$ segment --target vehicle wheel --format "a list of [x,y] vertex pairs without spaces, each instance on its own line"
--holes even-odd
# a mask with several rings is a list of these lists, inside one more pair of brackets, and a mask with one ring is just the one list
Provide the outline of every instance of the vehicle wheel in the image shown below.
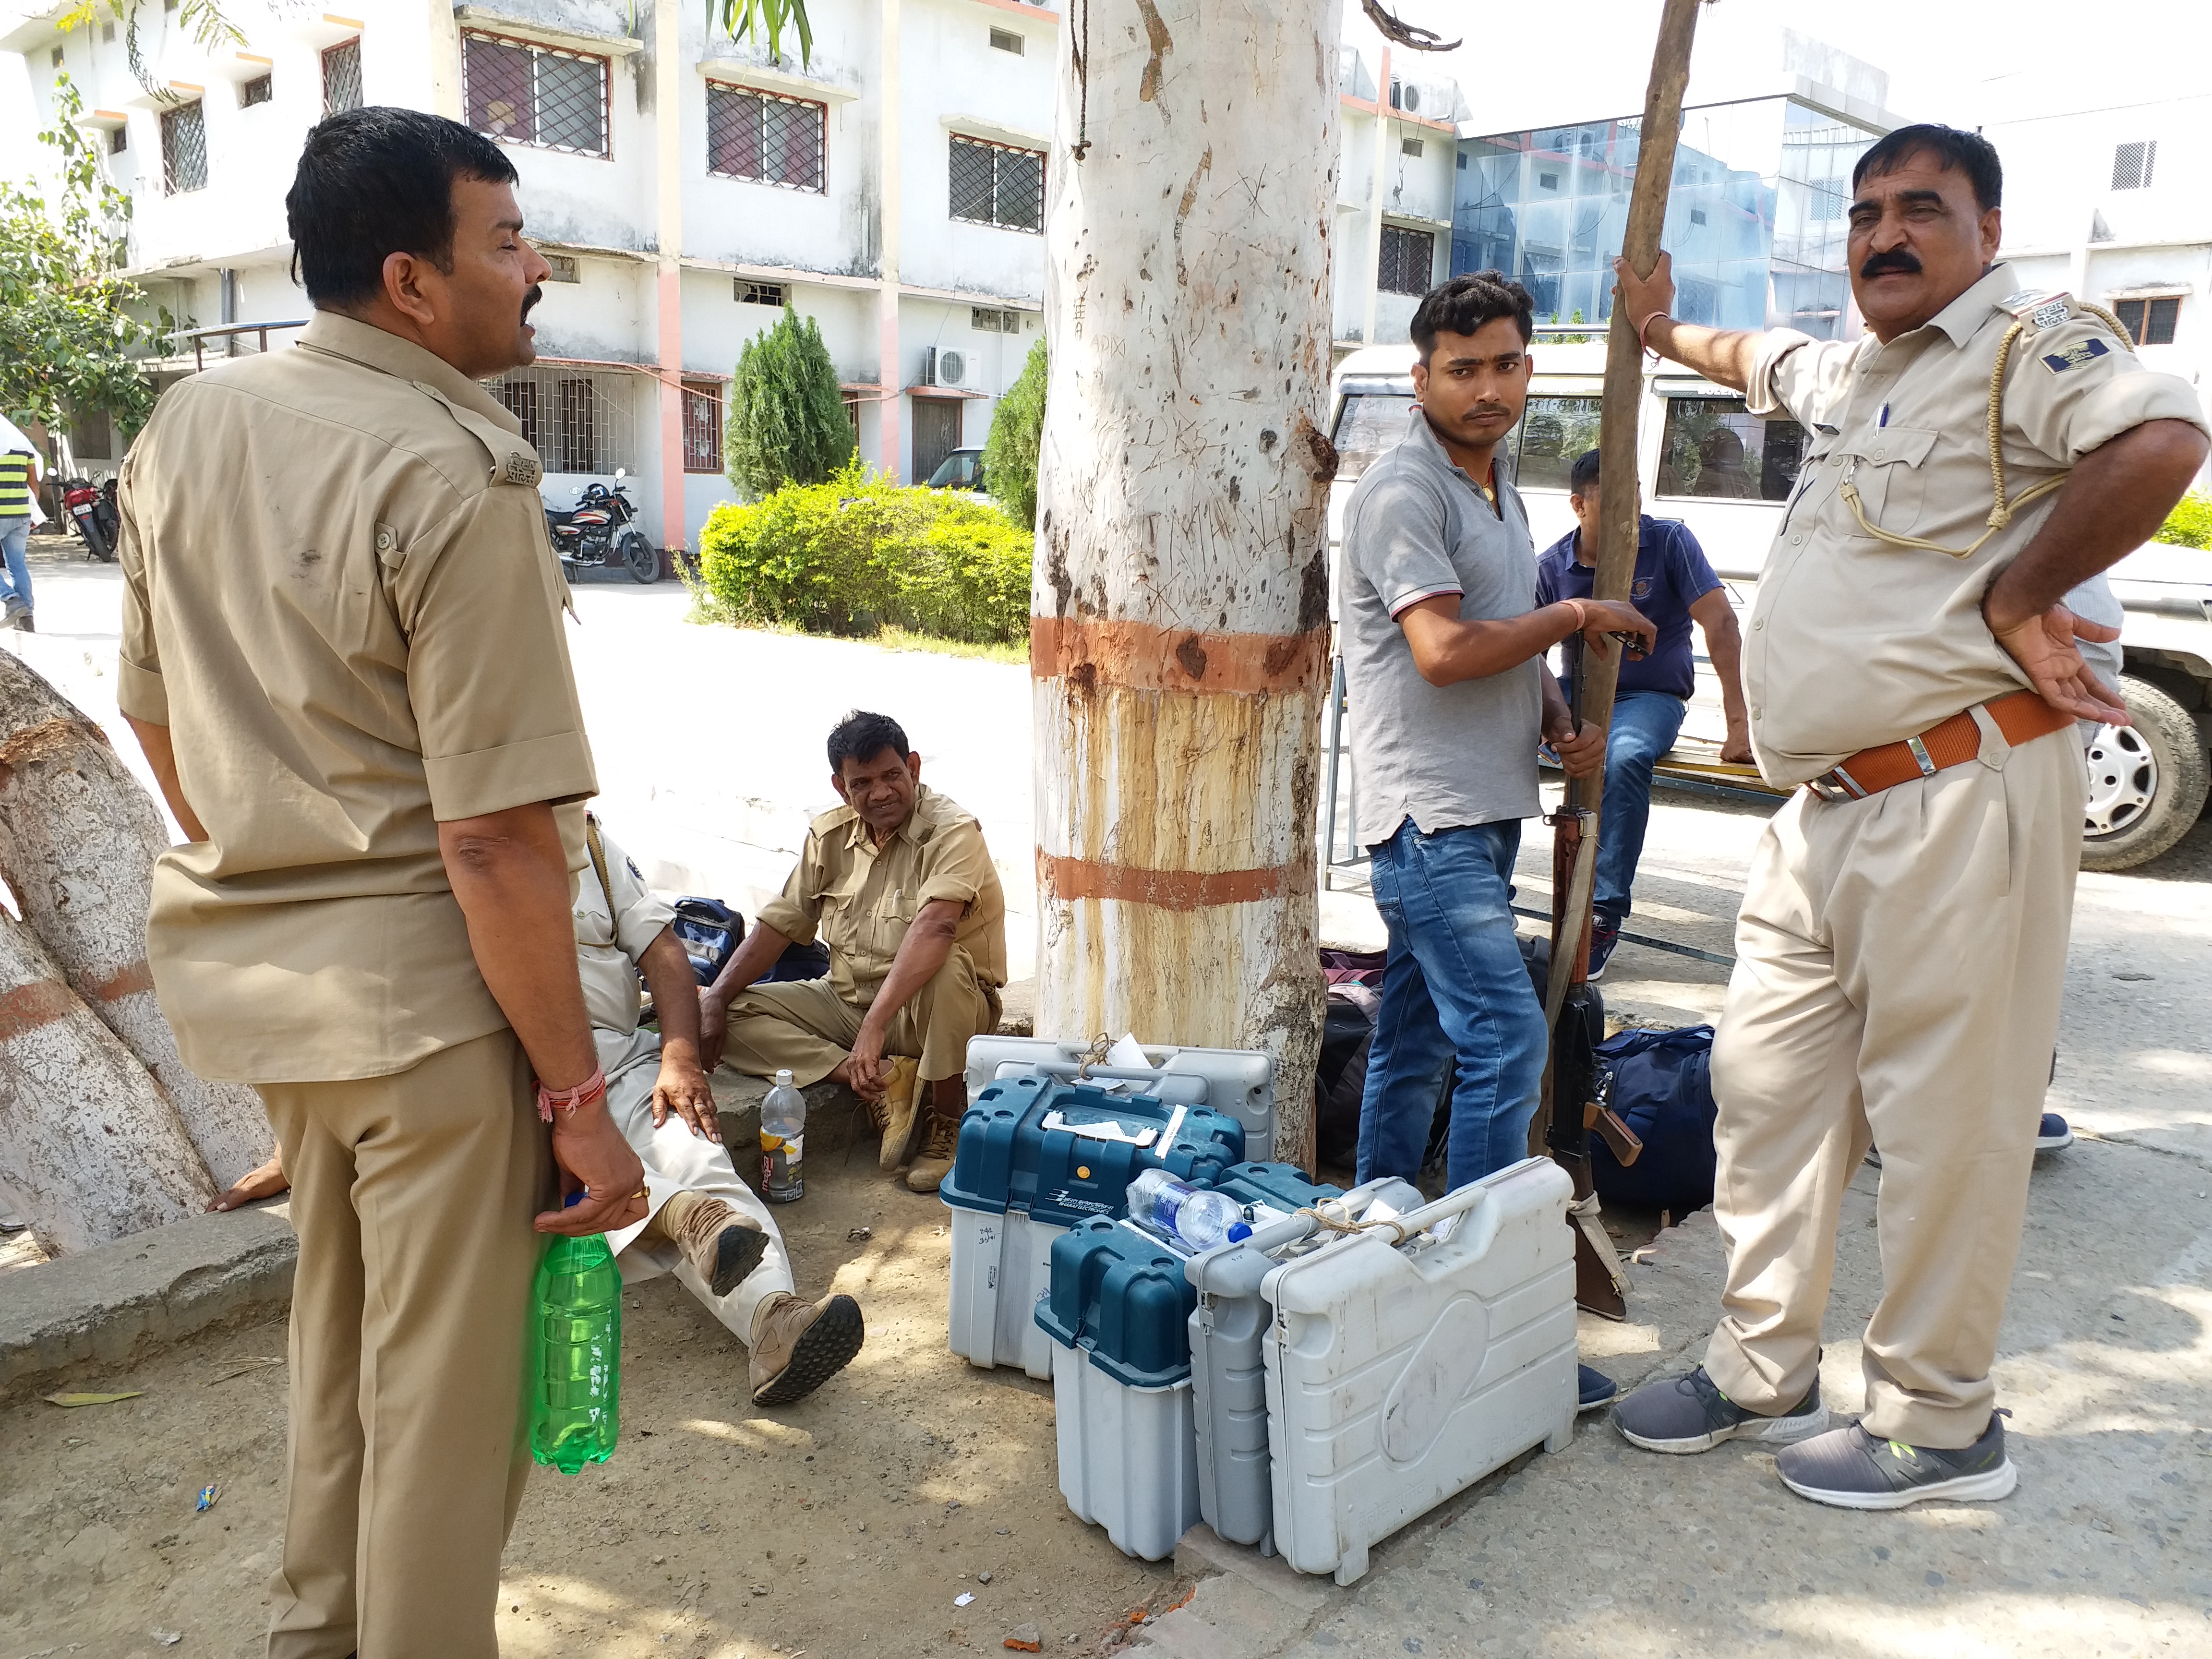
[[641,533],[633,531],[624,534],[621,544],[623,562],[635,580],[641,584],[650,584],[659,581],[660,574],[659,553]]
[[2088,780],[2082,867],[2096,871],[2118,871],[2141,865],[2166,851],[2194,824],[2207,799],[2209,778],[2205,749],[2192,717],[2166,692],[2139,678],[2122,677],[2118,686],[2135,724],[2129,727],[2101,726],[2087,746]]

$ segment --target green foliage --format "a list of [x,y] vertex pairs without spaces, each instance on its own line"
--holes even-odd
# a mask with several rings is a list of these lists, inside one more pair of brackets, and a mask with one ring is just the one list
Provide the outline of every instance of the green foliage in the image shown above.
[[2212,549],[2212,495],[2191,492],[2177,503],[2154,538],[2156,542],[2201,549]]
[[[148,0],[74,0],[56,21],[63,32],[89,27],[103,11],[122,20],[127,63],[135,77],[146,90],[167,100],[175,97],[155,77],[155,66],[148,62],[142,51],[140,20]],[[245,37],[223,13],[218,0],[179,0],[173,26],[211,55],[220,47],[246,46]]]
[[787,484],[817,484],[828,479],[849,460],[854,450],[851,424],[844,410],[837,374],[812,318],[800,319],[787,304],[776,325],[746,344],[737,365],[726,417],[726,467],[731,480],[755,497],[765,496]]
[[1008,517],[1018,525],[1034,529],[1036,520],[1038,467],[1047,385],[1048,356],[1045,340],[1041,337],[1032,346],[1020,375],[998,402],[983,455],[984,487],[1001,502]]
[[725,504],[715,510],[701,533],[701,580],[714,612],[725,619],[795,626],[810,632],[854,635],[889,625],[963,641],[1008,641],[1024,636],[1028,626],[1031,536],[995,508],[957,492],[901,487],[856,460],[822,484],[786,486],[753,504]]
[[137,356],[157,348],[172,323],[165,313],[155,324],[132,316],[125,307],[146,303],[141,290],[117,277],[131,203],[104,176],[95,146],[75,124],[82,108],[81,96],[65,74],[58,78],[54,94],[56,125],[39,137],[59,155],[58,186],[51,199],[36,179],[25,184],[0,181],[0,408],[54,425],[70,403],[107,410],[128,433],[135,433],[151,412],[155,394],[138,370]]
[[787,21],[795,26],[804,64],[811,60],[811,29],[805,0],[708,0],[707,17],[711,24],[719,11],[722,31],[733,40],[743,40],[753,34],[757,26],[764,29],[772,61],[781,63],[781,34]]

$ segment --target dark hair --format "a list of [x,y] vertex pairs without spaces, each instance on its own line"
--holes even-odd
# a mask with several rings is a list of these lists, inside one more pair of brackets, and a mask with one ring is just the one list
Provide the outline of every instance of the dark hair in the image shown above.
[[1572,465],[1570,473],[1570,495],[1588,498],[1591,487],[1599,482],[1601,470],[1601,451],[1596,448],[1592,448],[1577,457]]
[[855,709],[848,713],[832,730],[827,741],[828,757],[833,774],[842,774],[842,761],[848,757],[864,763],[889,748],[904,761],[911,753],[907,736],[898,723],[887,715]]
[[1972,133],[1940,124],[1917,124],[1897,129],[1875,143],[1857,161],[1850,179],[1854,193],[1866,179],[1881,177],[1898,169],[1915,155],[1928,154],[1942,167],[1962,173],[1968,178],[1978,208],[1984,212],[2001,204],[2002,173],[1997,151],[1979,132]]
[[1471,335],[1487,324],[1504,318],[1513,319],[1525,345],[1533,337],[1533,298],[1525,288],[1495,269],[1452,276],[1429,291],[1419,302],[1409,331],[1424,365],[1433,354],[1438,332]]
[[369,106],[332,115],[309,131],[286,202],[289,230],[295,245],[294,274],[316,307],[342,307],[368,301],[381,290],[384,260],[392,252],[413,253],[450,272],[456,222],[453,202],[453,182],[464,178],[496,184],[517,181],[513,162],[489,138],[447,118],[397,106]]

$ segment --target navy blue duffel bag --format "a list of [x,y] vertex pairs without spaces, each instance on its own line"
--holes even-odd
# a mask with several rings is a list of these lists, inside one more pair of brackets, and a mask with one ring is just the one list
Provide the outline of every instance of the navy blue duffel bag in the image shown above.
[[1644,1143],[1633,1165],[1620,1165],[1600,1135],[1589,1139],[1593,1180],[1602,1201],[1671,1211],[1676,1220],[1712,1202],[1717,1157],[1713,1137],[1717,1110],[1710,1078],[1713,1028],[1708,1024],[1670,1030],[1625,1030],[1597,1045],[1599,1074],[1607,1103]]

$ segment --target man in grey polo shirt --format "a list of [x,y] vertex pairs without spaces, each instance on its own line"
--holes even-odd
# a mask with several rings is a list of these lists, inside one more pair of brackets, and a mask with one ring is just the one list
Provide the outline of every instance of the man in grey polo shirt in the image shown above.
[[1629,605],[1583,599],[1535,607],[1535,556],[1523,507],[1496,452],[1522,413],[1530,380],[1531,296],[1495,270],[1454,277],[1426,295],[1413,319],[1417,401],[1403,441],[1366,471],[1346,509],[1340,592],[1352,758],[1358,782],[1358,834],[1370,852],[1373,896],[1389,932],[1388,963],[1367,1073],[1358,1146],[1358,1180],[1417,1176],[1446,1067],[1456,1063],[1448,1152],[1448,1183],[1455,1188],[1524,1158],[1548,1044],[1544,1020],[1517,947],[1509,900],[1522,819],[1539,813],[1536,748],[1549,740],[1571,776],[1589,776],[1603,766],[1603,728],[1576,730],[1543,653],[1577,629],[1603,655],[1614,632],[1653,642],[1654,625]]

